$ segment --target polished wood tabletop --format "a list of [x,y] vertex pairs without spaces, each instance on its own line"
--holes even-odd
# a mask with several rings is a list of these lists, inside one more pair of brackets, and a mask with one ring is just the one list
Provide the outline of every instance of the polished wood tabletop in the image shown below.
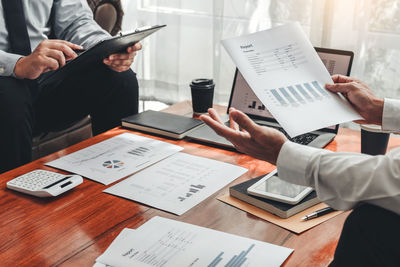
[[[234,164],[247,168],[249,171],[236,180],[181,216],[177,216],[128,200],[102,193],[107,186],[85,179],[83,184],[58,197],[42,199],[6,189],[6,182],[17,176],[38,168],[62,172],[43,165],[47,162],[125,132],[133,132],[118,127],[105,133],[6,173],[0,175],[0,266],[49,266],[53,265],[70,266],[92,266],[96,258],[101,255],[123,228],[136,228],[155,216],[161,216],[225,232],[295,249],[283,266],[325,266],[331,261],[344,221],[350,212],[343,213],[299,235],[293,233],[217,200],[217,197],[227,193],[230,186],[271,171],[274,166],[246,155],[231,151],[182,140],[167,139],[155,136],[150,137],[184,147],[184,152]],[[326,148],[335,151],[360,152],[360,136],[359,131],[340,128],[337,138]],[[191,116],[191,105],[188,100],[172,106],[164,111],[183,115]],[[389,149],[400,146],[400,139],[392,137],[389,144]],[[224,107],[216,106],[219,112],[226,112]],[[151,136],[143,133],[134,132],[139,135]]]

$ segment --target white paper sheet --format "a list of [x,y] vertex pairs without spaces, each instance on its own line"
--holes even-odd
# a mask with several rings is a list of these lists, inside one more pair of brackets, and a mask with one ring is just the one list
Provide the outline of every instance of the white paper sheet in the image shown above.
[[50,162],[46,163],[46,165],[72,172],[101,183],[107,185],[146,167],[167,157],[182,150],[182,147],[157,140],[129,133],[124,133],[65,156]]
[[[111,246],[117,246],[117,247],[126,242],[129,242],[129,240],[134,234],[135,230],[134,229],[124,228],[120,233],[113,241],[110,245]],[[93,267],[113,267],[113,266],[96,261]]]
[[178,153],[138,173],[103,191],[104,192],[136,201],[179,215],[184,213],[220,189],[240,176],[247,171],[247,169],[230,164],[214,160],[182,153]]
[[122,237],[118,241],[112,243],[102,256],[95,260],[98,262],[116,267],[145,266],[190,266],[194,267],[199,266],[226,266],[230,267],[249,266],[280,266],[292,252],[293,250],[279,246],[213,230],[160,217],[155,217],[134,231],[125,228],[121,233]]
[[257,96],[291,137],[344,122],[360,119],[360,116],[342,96],[328,92],[324,87],[326,83],[333,83],[329,73],[298,23],[291,23],[286,25],[248,35],[222,41],[223,45],[250,86]]

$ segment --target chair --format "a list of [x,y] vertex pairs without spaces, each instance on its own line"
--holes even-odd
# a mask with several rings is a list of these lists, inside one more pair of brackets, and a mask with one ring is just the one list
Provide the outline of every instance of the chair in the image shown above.
[[[93,136],[92,135],[90,116],[89,116],[63,129],[60,129],[50,132],[37,133],[33,139],[32,154],[32,159],[37,159],[87,139]],[[120,0],[88,0],[88,3],[92,10],[96,21],[102,28],[114,35],[120,31],[122,22],[123,12]]]
[[99,25],[104,29],[108,31],[112,35],[117,34],[121,29],[122,22],[122,18],[124,14],[120,0],[88,0],[88,3],[92,10],[94,14],[94,18]]

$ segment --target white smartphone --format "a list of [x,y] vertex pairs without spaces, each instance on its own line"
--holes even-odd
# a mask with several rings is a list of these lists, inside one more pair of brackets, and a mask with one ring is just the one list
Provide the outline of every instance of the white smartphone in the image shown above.
[[256,183],[251,186],[247,189],[248,194],[257,196],[278,201],[285,203],[292,204],[296,204],[299,202],[311,192],[314,190],[310,187],[302,186],[293,184],[280,179],[277,174],[277,170],[274,170]]

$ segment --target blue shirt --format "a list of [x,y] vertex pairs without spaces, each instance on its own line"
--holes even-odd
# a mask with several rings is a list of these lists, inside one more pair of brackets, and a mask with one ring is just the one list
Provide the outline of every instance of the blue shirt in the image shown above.
[[[26,22],[32,50],[34,50],[42,41],[47,39],[52,30],[57,39],[69,41],[76,44],[81,45],[86,48],[91,46],[100,41],[111,36],[94,21],[92,12],[85,0],[22,0]],[[9,52],[8,33],[5,24],[2,2],[0,0],[0,76],[12,76],[16,62],[23,56],[15,54]]]

